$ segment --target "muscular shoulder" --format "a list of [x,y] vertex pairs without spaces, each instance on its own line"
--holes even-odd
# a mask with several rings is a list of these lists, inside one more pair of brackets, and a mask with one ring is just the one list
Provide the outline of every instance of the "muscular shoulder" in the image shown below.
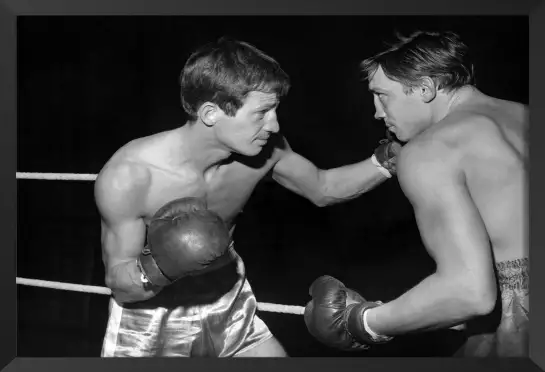
[[480,157],[502,146],[501,134],[496,124],[489,117],[467,113],[457,113],[438,123],[412,140],[404,146],[398,158],[398,177],[400,184],[409,197],[417,197],[422,193],[433,192],[439,188],[445,189],[450,188],[459,183],[463,177],[464,169],[472,158]]
[[409,156],[409,159],[417,160],[419,156],[432,156],[444,160],[448,159],[453,160],[459,160],[458,158],[475,154],[482,155],[482,152],[501,146],[504,141],[501,129],[497,123],[489,116],[465,112],[450,115],[409,142],[402,153],[401,157]]
[[116,152],[108,161],[97,177],[95,189],[108,191],[128,192],[133,192],[149,186],[151,175],[150,166],[159,162],[165,148],[168,147],[165,143],[168,139],[168,132],[162,132],[149,136],[135,139],[127,143],[116,151]]
[[106,219],[113,219],[127,217],[136,217],[141,215],[146,197],[151,183],[151,173],[148,167],[144,164],[125,159],[110,161],[102,170],[98,176],[94,186],[95,200],[101,214]]

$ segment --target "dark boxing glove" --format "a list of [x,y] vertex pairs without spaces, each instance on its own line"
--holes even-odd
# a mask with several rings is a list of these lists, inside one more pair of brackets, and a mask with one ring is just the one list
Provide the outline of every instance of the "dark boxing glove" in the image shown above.
[[224,265],[231,261],[232,257],[229,253],[231,240],[229,230],[220,216],[208,209],[204,200],[197,198],[184,198],[171,201],[158,210],[151,221],[148,231],[148,243],[138,258],[138,265],[143,275],[143,282],[149,282],[155,286],[166,286],[185,276],[201,274]]
[[[367,301],[355,291],[345,287],[343,283],[331,276],[322,276],[314,281],[311,286],[309,292],[313,299],[305,306],[304,319],[309,333],[325,345],[345,351],[355,351],[368,349],[370,345],[389,341],[392,337],[375,337],[366,331],[363,320],[364,313],[367,309],[381,305],[381,301],[375,302]],[[347,298],[357,302],[347,306]]]
[[371,159],[373,162],[383,174],[389,178],[396,174],[396,158],[401,150],[402,146],[388,130],[386,132],[386,139],[383,139],[379,142],[380,144],[375,150],[373,155]]

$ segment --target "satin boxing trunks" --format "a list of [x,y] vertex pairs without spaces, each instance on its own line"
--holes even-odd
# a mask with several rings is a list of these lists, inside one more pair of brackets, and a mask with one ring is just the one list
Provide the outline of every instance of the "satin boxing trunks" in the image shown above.
[[200,275],[183,278],[162,290],[159,294],[149,300],[136,303],[120,305],[111,297],[109,307],[109,319],[101,353],[101,357],[231,357],[248,350],[270,339],[272,335],[265,323],[256,315],[257,303],[251,287],[246,278],[244,263],[232,246],[229,253],[232,257],[231,263],[215,271]]

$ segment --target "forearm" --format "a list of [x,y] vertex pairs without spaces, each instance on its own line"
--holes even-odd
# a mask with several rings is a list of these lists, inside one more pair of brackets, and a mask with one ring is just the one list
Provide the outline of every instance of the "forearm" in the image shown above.
[[130,261],[115,265],[108,270],[107,279],[107,284],[117,301],[124,303],[129,303],[143,301],[150,299],[160,292],[162,288],[153,286],[145,285],[141,279],[141,272],[135,259]]
[[320,178],[323,185],[323,198],[320,205],[328,205],[355,198],[368,191],[374,188],[388,179],[369,158],[361,162],[354,164],[326,170],[320,170]]
[[416,286],[398,298],[386,304],[368,310],[367,318],[368,326],[376,333],[391,336],[412,332],[425,331],[449,327],[466,321],[471,318],[480,314],[477,304],[479,300],[476,295],[469,290],[467,285],[461,284],[461,280],[455,280],[434,274],[425,279]]

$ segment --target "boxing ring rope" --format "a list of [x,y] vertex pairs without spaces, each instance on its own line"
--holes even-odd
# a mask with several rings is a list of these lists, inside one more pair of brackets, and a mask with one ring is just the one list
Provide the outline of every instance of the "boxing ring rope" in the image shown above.
[[[111,295],[111,291],[108,287],[93,286],[69,283],[16,277],[16,284],[37,287],[97,294],[107,295]],[[92,181],[96,180],[97,174],[56,173],[43,173],[21,172],[16,172],[16,179],[49,180],[76,181]],[[259,302],[257,304],[260,311],[283,313],[301,315],[304,313],[304,307],[293,305],[287,305]]]
[[[106,287],[84,285],[61,282],[32,279],[26,278],[16,277],[16,283],[20,285],[54,289],[98,294],[107,295],[111,295],[111,290]],[[304,307],[293,305],[287,305],[259,302],[257,304],[259,310],[261,311],[301,315],[304,313]]]
[[[33,279],[16,277],[16,284],[23,285],[63,290],[74,291],[107,295],[111,295],[111,290],[106,287],[84,285],[61,282],[57,282]],[[58,173],[43,173],[21,172],[16,172],[16,179],[52,180],[90,181],[94,181],[98,175],[94,174]],[[287,305],[261,302],[257,302],[257,307],[261,311],[300,315],[304,315],[304,307],[295,305]],[[450,329],[457,330],[463,330],[464,324],[456,326],[450,327]]]
[[92,181],[96,180],[97,174],[87,174],[65,173],[42,173],[20,172],[16,172],[16,179],[23,179],[46,180],[58,180],[85,181]]

